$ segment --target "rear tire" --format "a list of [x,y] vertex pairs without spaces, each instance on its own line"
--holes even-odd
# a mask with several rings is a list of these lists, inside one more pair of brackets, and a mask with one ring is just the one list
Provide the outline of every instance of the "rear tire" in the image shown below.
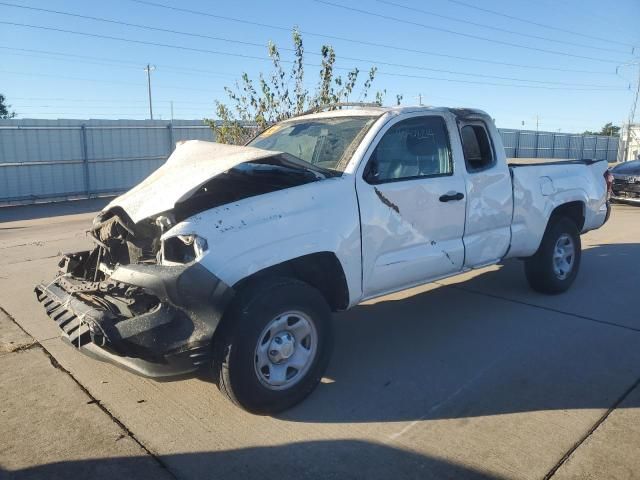
[[313,391],[320,381],[329,361],[332,347],[331,309],[318,290],[296,279],[279,277],[265,279],[240,291],[225,315],[220,335],[216,334],[214,349],[214,374],[220,390],[233,402],[251,413],[262,414],[274,414],[285,410],[300,402]]
[[564,292],[571,286],[577,275],[581,259],[581,242],[578,228],[572,220],[566,217],[552,217],[548,225],[537,253],[525,260],[525,274],[531,288],[541,293],[556,294]]

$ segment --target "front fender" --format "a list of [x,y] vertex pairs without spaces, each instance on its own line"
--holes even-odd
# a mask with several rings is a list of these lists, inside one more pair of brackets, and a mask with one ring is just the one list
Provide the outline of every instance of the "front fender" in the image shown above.
[[209,251],[198,261],[206,268],[227,284],[233,286],[239,281],[261,270],[298,257],[320,252],[333,252],[340,262],[346,277],[350,299],[361,298],[361,257],[358,208],[352,176],[345,175],[288,189],[253,197],[202,212],[189,218],[172,228],[163,238],[180,234],[197,234],[207,240]]

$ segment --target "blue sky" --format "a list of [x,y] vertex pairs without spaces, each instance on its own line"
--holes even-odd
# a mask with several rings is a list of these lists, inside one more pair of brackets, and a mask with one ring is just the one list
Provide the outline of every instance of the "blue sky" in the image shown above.
[[[0,23],[0,91],[22,118],[148,118],[145,63],[156,65],[152,80],[155,118],[170,119],[170,101],[174,106],[174,118],[192,119],[212,116],[214,99],[224,100],[223,86],[232,84],[244,70],[255,78],[260,71],[270,72],[266,46],[269,40],[284,48],[291,48],[291,28],[296,24],[303,33],[307,64],[317,64],[321,44],[332,44],[336,51],[338,68],[359,67],[363,73],[373,64],[380,68],[372,90],[387,90],[387,103],[393,102],[396,92],[404,96],[403,104],[417,104],[420,93],[424,104],[485,108],[502,128],[535,128],[537,115],[540,129],[569,132],[597,129],[609,121],[619,124],[626,119],[633,94],[629,87],[638,77],[637,65],[615,67],[639,60],[640,47],[632,54],[631,45],[640,45],[640,1],[622,0],[606,3],[593,0],[543,0],[517,1],[495,0],[372,0],[365,2],[337,0],[284,0],[277,2],[215,2],[200,0],[149,0],[156,3],[262,24],[256,25],[168,9],[129,0],[94,1],[58,0],[0,0],[0,22],[20,23],[167,45],[149,45]],[[224,39],[220,40],[156,31],[4,5],[13,4],[103,18]],[[318,66],[306,66],[306,82],[311,89],[316,84]],[[281,51],[285,60],[292,58],[289,51]],[[354,41],[374,43],[385,46],[365,45]],[[482,9],[515,17],[508,18]],[[540,24],[524,23],[516,17]]]

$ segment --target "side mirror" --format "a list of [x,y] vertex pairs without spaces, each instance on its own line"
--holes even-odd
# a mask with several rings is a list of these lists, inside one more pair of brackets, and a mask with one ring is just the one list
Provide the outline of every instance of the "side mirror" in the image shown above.
[[365,169],[364,174],[364,179],[369,183],[374,184],[379,182],[379,175],[380,175],[378,162],[377,157],[374,151],[369,160]]

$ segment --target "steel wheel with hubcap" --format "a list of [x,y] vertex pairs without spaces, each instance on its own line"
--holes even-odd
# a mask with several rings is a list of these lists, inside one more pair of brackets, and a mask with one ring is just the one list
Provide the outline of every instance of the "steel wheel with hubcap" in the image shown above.
[[276,390],[289,388],[296,384],[305,374],[312,363],[317,350],[317,334],[312,321],[303,312],[287,312],[273,319],[265,328],[260,336],[255,352],[255,371],[259,379],[265,387]]
[[559,279],[564,280],[570,273],[573,267],[573,263],[575,256],[575,249],[573,241],[570,235],[565,233],[560,236],[557,241],[554,249],[553,258],[553,266],[554,272]]
[[320,292],[311,286],[296,279],[280,277],[262,279],[240,290],[225,315],[214,345],[214,370],[219,387],[232,401],[250,412],[262,414],[273,414],[284,410],[296,404],[309,394],[317,386],[328,363],[332,348],[331,309]]

